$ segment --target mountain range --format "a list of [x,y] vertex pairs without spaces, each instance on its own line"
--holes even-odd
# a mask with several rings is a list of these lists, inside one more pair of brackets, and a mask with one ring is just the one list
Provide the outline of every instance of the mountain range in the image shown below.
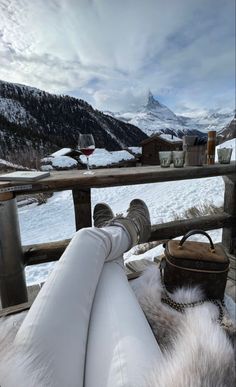
[[170,134],[181,138],[187,134],[194,134],[200,136],[206,136],[209,129],[217,129],[221,141],[236,137],[235,128],[234,112],[224,113],[215,111],[211,111],[207,114],[193,118],[185,116],[176,115],[172,110],[155,99],[150,91],[146,103],[135,111],[115,113],[111,112],[102,112],[95,109],[85,101],[70,96],[51,94],[38,89],[23,85],[0,81],[0,158],[25,165],[24,160],[32,160],[53,152],[63,147],[77,148],[79,133],[92,133],[95,139],[96,146],[112,150],[116,150],[132,146],[139,146],[141,141],[153,134],[160,133]]
[[183,116],[175,114],[172,110],[154,98],[153,94],[150,91],[147,98],[146,104],[135,110],[126,112],[108,112],[106,113],[127,123],[130,123],[140,128],[149,136],[158,133],[165,133],[174,135],[181,138],[187,134],[195,134],[199,136],[206,136],[209,129],[218,131],[230,123],[234,116],[235,111],[230,111],[226,113],[218,110],[211,110],[199,116],[193,117]]
[[135,146],[139,145],[141,141],[147,138],[146,134],[138,128],[131,124],[126,123],[92,108],[87,102],[70,96],[54,95],[38,89],[27,86],[0,81],[0,159],[5,158],[10,161],[24,163],[23,157],[33,158],[40,157],[64,147],[69,147],[76,148],[78,141],[79,133],[92,133],[95,139],[96,146],[112,150],[116,150],[131,146]]
[[218,136],[220,144],[221,143],[234,138],[236,142],[236,114],[233,119],[230,122],[230,123],[225,126],[222,130],[218,131]]

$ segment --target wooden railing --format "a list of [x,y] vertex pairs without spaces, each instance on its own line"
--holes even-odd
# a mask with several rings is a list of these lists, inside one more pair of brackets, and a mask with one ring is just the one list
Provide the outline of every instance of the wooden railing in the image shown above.
[[9,182],[0,182],[0,293],[3,306],[12,305],[26,301],[26,288],[24,276],[24,266],[58,260],[68,244],[70,240],[26,246],[20,246],[20,239],[15,199],[17,195],[45,192],[54,192],[71,189],[73,194],[76,230],[85,227],[91,226],[91,188],[99,188],[180,180],[202,178],[218,176],[223,176],[225,183],[224,212],[220,214],[170,222],[152,226],[151,240],[167,239],[182,235],[193,228],[200,228],[204,230],[223,228],[222,242],[226,250],[231,254],[236,254],[236,183],[235,162],[228,165],[214,165],[199,167],[187,167],[178,169],[174,168],[163,169],[157,166],[108,169],[102,169],[96,170],[94,175],[84,175],[82,171],[73,171],[53,172],[50,177],[31,183],[22,184]]

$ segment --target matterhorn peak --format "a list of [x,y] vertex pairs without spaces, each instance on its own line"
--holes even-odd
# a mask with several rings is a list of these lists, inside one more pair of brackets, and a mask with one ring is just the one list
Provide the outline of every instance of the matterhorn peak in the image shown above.
[[154,97],[151,91],[149,89],[148,94],[148,95],[146,107],[148,110],[158,107],[162,107],[162,106]]

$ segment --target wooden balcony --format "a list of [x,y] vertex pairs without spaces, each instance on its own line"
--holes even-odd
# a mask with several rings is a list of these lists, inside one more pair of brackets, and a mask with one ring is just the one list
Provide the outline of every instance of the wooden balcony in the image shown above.
[[[52,261],[59,259],[70,240],[26,246],[20,246],[17,212],[15,201],[17,195],[45,192],[54,192],[71,189],[73,194],[75,214],[76,229],[91,226],[91,188],[100,188],[127,185],[154,183],[160,182],[223,176],[225,184],[224,210],[222,214],[176,221],[152,226],[151,240],[167,239],[182,235],[193,228],[200,228],[204,230],[223,228],[222,242],[227,252],[234,257],[236,253],[236,167],[234,162],[228,165],[213,165],[198,167],[170,168],[164,169],[157,166],[103,169],[97,169],[94,175],[84,175],[82,170],[57,172],[52,172],[50,177],[31,183],[0,182],[0,243],[2,250],[0,257],[0,267],[2,273],[0,279],[0,291],[3,307],[26,301],[24,287],[25,286],[23,273],[24,265],[29,265]],[[14,273],[18,273],[17,277],[13,283]]]

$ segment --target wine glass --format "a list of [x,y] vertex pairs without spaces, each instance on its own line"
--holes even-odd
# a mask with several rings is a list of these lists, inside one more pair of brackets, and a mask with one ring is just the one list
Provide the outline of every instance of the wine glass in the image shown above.
[[95,142],[92,134],[80,134],[79,137],[78,147],[81,152],[86,156],[87,160],[87,171],[83,173],[86,174],[95,174],[93,173],[95,172],[91,171],[89,163],[89,156],[94,152],[95,148]]

